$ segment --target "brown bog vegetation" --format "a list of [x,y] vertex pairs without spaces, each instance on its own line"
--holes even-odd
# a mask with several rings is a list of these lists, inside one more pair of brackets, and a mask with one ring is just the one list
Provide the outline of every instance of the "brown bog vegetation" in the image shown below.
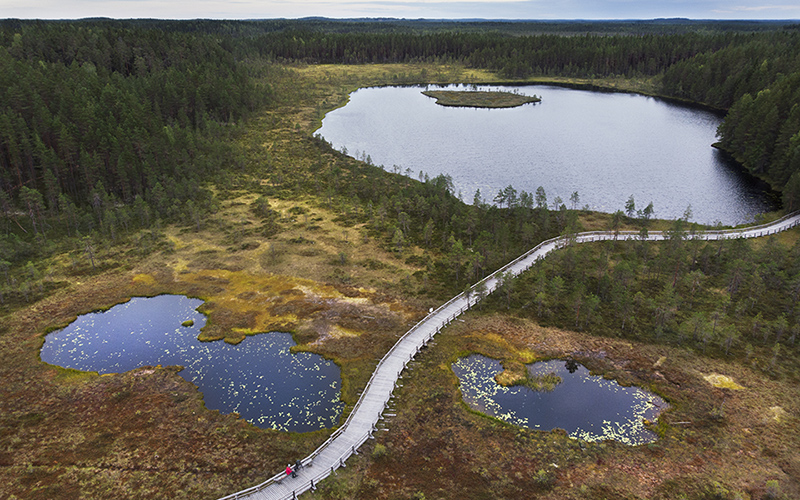
[[[32,263],[30,295],[6,296],[0,328],[0,491],[3,497],[32,499],[113,498],[216,498],[263,481],[326,440],[329,430],[299,435],[259,429],[233,415],[207,411],[197,390],[178,376],[176,367],[145,367],[126,373],[101,376],[46,365],[37,358],[46,333],[65,325],[78,315],[141,295],[184,294],[203,299],[208,321],[201,339],[237,343],[246,336],[272,330],[292,331],[299,348],[332,357],[342,369],[344,402],[353,404],[381,356],[424,313],[519,249],[549,235],[583,229],[637,226],[634,220],[565,209],[558,214],[517,206],[446,212],[460,205],[429,181],[418,182],[345,157],[309,135],[325,111],[344,103],[348,91],[363,85],[402,81],[492,79],[493,75],[459,66],[399,65],[285,67],[273,83],[280,98],[247,125],[239,141],[242,171],[224,172],[208,188],[215,204],[206,216],[157,226],[116,240],[95,240],[91,262],[84,249],[69,248]],[[787,276],[797,232],[777,240],[786,269],[770,269],[763,294],[776,300],[766,307],[726,308],[724,320],[749,334],[693,341],[676,320],[689,320],[676,302],[657,331],[654,317],[615,330],[620,309],[589,296],[597,289],[560,289],[537,300],[537,275],[524,279],[447,329],[410,365],[377,437],[308,498],[431,499],[545,498],[759,499],[800,497],[798,365],[792,331],[797,321],[791,310],[782,321],[775,276]],[[514,427],[466,409],[449,365],[461,355],[475,352],[499,359],[510,367],[536,359],[572,357],[603,376],[651,389],[672,405],[651,427],[661,438],[650,445],[631,447],[614,442],[581,443],[558,431],[544,432]],[[695,298],[708,326],[719,298],[730,294],[727,267],[741,259],[740,274],[746,276],[745,249],[736,248],[735,258],[715,262],[712,249],[698,252],[717,273],[699,281]],[[586,259],[558,259],[545,277],[572,274],[577,282],[603,278],[597,263],[602,255],[608,272],[621,260],[609,259],[605,248],[593,248]],[[351,187],[360,183],[384,192],[430,189],[432,223],[414,220],[414,203],[400,195],[361,201]],[[643,276],[674,277],[659,267],[659,250],[637,246],[630,251],[648,254]],[[477,233],[480,213],[501,228],[488,238]],[[663,292],[656,282],[630,280],[648,297]],[[596,316],[576,316],[573,305],[595,303]],[[764,327],[754,335],[750,327],[760,308]],[[716,373],[744,388],[710,383]],[[450,225],[456,212],[465,219]],[[460,245],[474,235],[473,246]]]
[[[509,498],[586,499],[598,498],[651,499],[698,498],[794,498],[798,493],[797,475],[800,465],[795,450],[797,389],[752,368],[730,360],[708,358],[685,349],[606,338],[540,326],[532,322],[500,314],[469,313],[464,323],[456,322],[416,359],[404,379],[381,430],[366,450],[334,478],[325,482],[311,498],[436,498],[459,499]],[[573,358],[606,377],[652,390],[668,400],[671,408],[649,427],[660,436],[655,443],[632,447],[615,441],[587,442],[573,439],[558,431],[545,432],[515,427],[471,411],[462,403],[450,364],[465,353],[478,353],[508,361],[528,360],[531,353],[541,358]],[[723,373],[743,386],[742,391],[716,387],[703,377],[713,373]]]

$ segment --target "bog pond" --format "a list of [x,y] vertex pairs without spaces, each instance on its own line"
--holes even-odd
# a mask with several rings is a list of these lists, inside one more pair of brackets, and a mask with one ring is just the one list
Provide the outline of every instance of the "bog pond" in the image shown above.
[[[291,334],[275,332],[251,336],[235,346],[222,342],[199,342],[197,338],[206,318],[196,310],[203,301],[180,296],[162,295],[150,298],[137,297],[103,312],[95,312],[83,315],[64,329],[47,335],[41,351],[41,361],[69,368],[102,373],[118,373],[149,365],[184,365],[180,375],[197,386],[203,394],[206,407],[226,413],[235,412],[258,427],[299,432],[305,432],[338,425],[344,405],[339,399],[341,387],[340,369],[333,363],[316,354],[289,352],[294,343]],[[184,321],[193,322],[192,326],[183,326]]]
[[[104,311],[84,314],[65,328],[47,335],[41,351],[41,361],[64,367],[103,374],[124,372],[148,365],[183,366],[180,376],[198,386],[207,408],[225,413],[236,412],[258,427],[297,432],[306,432],[338,425],[345,405],[340,401],[341,379],[338,366],[316,354],[290,352],[294,342],[289,333],[273,332],[250,336],[235,346],[222,341],[200,342],[197,338],[207,319],[197,309],[203,301],[176,295],[162,295],[148,298],[137,297]],[[551,391],[534,391],[525,386],[502,387],[492,378],[503,369],[500,362],[483,356],[473,355],[461,359],[452,367],[461,382],[462,396],[470,407],[513,424],[544,430],[563,427],[571,436],[585,440],[614,439],[630,444],[639,444],[655,440],[655,435],[643,427],[642,419],[654,420],[666,404],[663,400],[638,388],[621,387],[614,382],[590,375],[584,366],[574,365],[571,373],[562,360],[538,363],[529,367],[530,375],[554,373],[561,380]]]
[[[480,86],[479,90],[499,90],[541,96],[542,102],[513,108],[495,109],[439,106],[434,99],[421,94],[427,87],[395,87],[363,88],[351,94],[347,105],[326,114],[318,133],[334,147],[362,160],[368,156],[373,163],[417,177],[421,170],[431,177],[441,174],[451,175],[456,190],[470,203],[477,188],[488,203],[506,185],[532,193],[542,185],[551,207],[558,196],[568,208],[572,193],[579,192],[579,206],[610,213],[624,209],[625,202],[632,194],[640,210],[653,201],[656,218],[679,218],[691,204],[694,222],[732,225],[754,221],[755,215],[778,208],[769,188],[749,176],[723,154],[712,147],[721,118],[716,113],[641,95],[578,90],[542,85],[516,87]],[[429,87],[465,91],[465,86]]]
[[623,387],[614,381],[591,375],[583,365],[557,360],[528,364],[529,378],[543,377],[557,380],[550,388],[535,390],[525,386],[501,386],[493,377],[504,370],[500,361],[480,355],[471,355],[460,359],[451,366],[459,379],[463,399],[470,408],[515,425],[541,430],[564,429],[570,437],[588,441],[612,439],[631,445],[639,445],[655,441],[658,436],[645,427],[644,420],[654,421],[667,404],[662,398],[636,387]]

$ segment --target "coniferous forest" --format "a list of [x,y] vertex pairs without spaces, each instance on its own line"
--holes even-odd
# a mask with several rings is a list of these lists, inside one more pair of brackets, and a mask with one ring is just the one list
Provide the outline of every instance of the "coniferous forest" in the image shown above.
[[[1,59],[3,108],[1,116],[2,207],[5,223],[46,239],[48,229],[71,234],[113,230],[131,225],[146,227],[157,218],[173,219],[189,203],[200,207],[208,200],[200,184],[231,163],[227,140],[238,122],[269,100],[269,89],[260,89],[248,72],[222,44],[211,37],[162,32],[155,29],[101,28],[90,26],[55,23],[4,30]],[[6,255],[14,256],[24,249],[14,240],[7,243]]]
[[[320,445],[331,429],[296,434],[256,428],[234,414],[207,411],[201,394],[172,367],[150,367],[105,376],[50,366],[38,357],[45,335],[84,313],[142,296],[170,293],[202,298],[208,321],[200,339],[238,343],[258,332],[289,331],[299,346],[335,361],[342,371],[341,400],[351,408],[383,353],[431,308],[467,288],[543,240],[584,230],[665,230],[671,235],[666,242],[622,241],[566,246],[517,279],[503,275],[500,289],[437,336],[437,345],[422,352],[398,393],[391,429],[309,498],[788,498],[800,490],[796,395],[800,280],[798,230],[752,241],[692,241],[690,215],[672,222],[652,220],[653,206],[604,214],[581,210],[577,191],[568,201],[506,187],[498,193],[455,193],[452,178],[375,165],[366,154],[355,159],[312,134],[327,111],[345,104],[348,93],[362,86],[389,84],[539,82],[593,89],[638,92],[712,109],[724,115],[715,145],[781,194],[785,213],[800,209],[800,23],[743,21],[483,22],[319,19],[244,21],[110,20],[34,21],[0,20],[0,378],[0,493],[21,498],[216,498],[260,482]],[[448,365],[467,352],[499,358],[507,368],[542,358],[574,357],[591,369],[625,383],[654,389],[673,405],[672,412],[650,427],[661,439],[643,447],[578,442],[561,435],[508,426],[465,409]],[[714,371],[734,374],[747,390],[710,386],[700,375]]]
[[[269,22],[38,22],[4,21],[0,27],[1,101],[0,120],[0,193],[5,222],[45,236],[45,218],[59,217],[65,232],[102,230],[110,218],[143,223],[156,218],[175,219],[187,205],[204,206],[206,198],[200,185],[221,168],[235,167],[236,155],[230,155],[225,142],[247,116],[274,99],[269,84],[269,66],[290,62],[352,64],[427,62],[454,63],[496,71],[508,79],[555,75],[589,79],[622,76],[656,78],[662,94],[728,111],[720,132],[720,144],[749,170],[782,191],[788,211],[800,204],[800,30],[793,26],[754,23],[763,31],[735,31],[721,22],[718,30],[665,32],[663,25],[593,25],[593,31],[626,28],[623,34],[589,32],[581,36],[563,36],[557,33],[507,33],[494,24],[486,31],[476,31],[472,24],[420,24],[411,29],[401,23]],[[504,28],[520,30],[514,22]]]

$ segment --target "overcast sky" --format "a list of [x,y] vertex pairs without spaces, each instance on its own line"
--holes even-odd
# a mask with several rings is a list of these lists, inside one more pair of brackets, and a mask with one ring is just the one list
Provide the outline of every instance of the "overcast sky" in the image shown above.
[[800,19],[800,1],[796,0],[513,0],[381,0],[375,1],[343,0],[0,0],[0,18],[74,19],[88,17],[189,19],[199,18],[236,19],[295,18],[314,16],[339,18],[362,17],[426,18],[431,19],[445,18],[452,19],[476,18],[499,19],[644,19],[679,17],[695,19]]

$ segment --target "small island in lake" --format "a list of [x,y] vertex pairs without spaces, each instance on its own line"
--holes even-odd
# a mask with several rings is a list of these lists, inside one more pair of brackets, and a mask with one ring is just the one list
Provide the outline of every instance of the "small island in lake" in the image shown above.
[[486,108],[501,108],[516,107],[528,103],[540,102],[542,98],[535,96],[529,96],[501,91],[445,91],[422,91],[423,94],[437,99],[436,103],[443,106],[473,107]]

